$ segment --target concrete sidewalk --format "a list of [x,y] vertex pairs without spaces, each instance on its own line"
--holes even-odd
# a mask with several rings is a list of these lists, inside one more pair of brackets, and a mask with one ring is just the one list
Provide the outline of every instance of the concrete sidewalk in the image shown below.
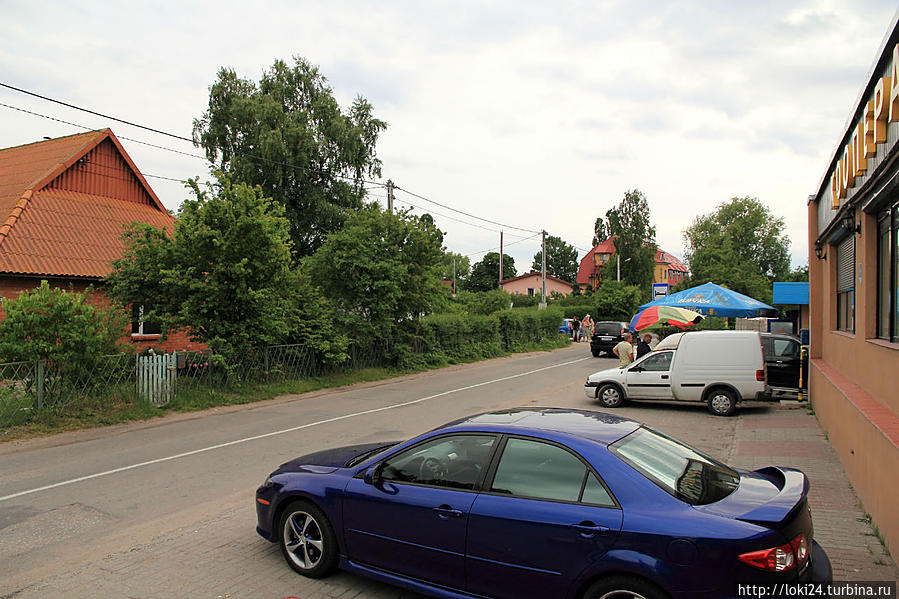
[[[810,405],[783,401],[781,406],[768,410],[747,412],[739,417],[728,461],[731,466],[754,469],[773,464],[789,465],[804,471],[811,481],[810,502],[817,541],[825,548],[831,560],[835,581],[899,581],[899,569],[878,538],[875,530],[852,488],[839,460],[813,413]],[[897,473],[884,473],[886,477]]]
[[[255,518],[252,502],[252,490],[248,490],[246,502],[125,551],[111,554],[69,572],[42,580],[4,596],[20,599],[58,596],[72,598],[115,597],[127,596],[137,598],[174,597],[219,599],[299,597],[305,599],[348,598],[416,598],[421,596],[343,572],[323,580],[310,580],[294,574],[284,563],[277,547],[262,540],[254,532]],[[798,467],[809,475],[812,485],[810,498],[816,538],[830,555],[836,581],[895,581],[899,576],[895,562],[884,550],[853,491],[834,451],[807,404],[787,403],[780,405],[746,403],[735,418],[711,417],[702,405],[652,403],[628,404],[614,412],[640,420],[733,465],[750,469],[775,464]],[[559,393],[559,405],[597,408],[573,400],[571,395]]]

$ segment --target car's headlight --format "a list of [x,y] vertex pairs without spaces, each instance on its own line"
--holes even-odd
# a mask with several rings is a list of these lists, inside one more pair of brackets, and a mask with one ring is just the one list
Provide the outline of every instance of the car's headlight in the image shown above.
[[268,476],[262,484],[261,487],[266,488],[272,487],[275,484],[272,480],[271,476]]

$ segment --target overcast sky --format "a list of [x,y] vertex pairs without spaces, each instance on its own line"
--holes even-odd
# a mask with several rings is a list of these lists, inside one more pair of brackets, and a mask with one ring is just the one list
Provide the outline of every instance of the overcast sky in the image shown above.
[[[360,94],[389,125],[377,144],[384,175],[405,190],[506,227],[475,220],[397,191],[398,205],[409,201],[431,213],[444,232],[447,249],[478,259],[499,245],[499,229],[520,273],[528,270],[540,241],[519,229],[550,232],[578,248],[580,258],[591,246],[593,221],[619,202],[627,190],[638,188],[647,197],[660,248],[683,255],[683,231],[694,219],[734,196],[755,196],[786,222],[794,267],[807,264],[806,200],[815,192],[896,9],[895,1],[875,0],[712,2],[593,1],[399,2],[121,2],[47,2],[0,0],[0,82],[188,138],[194,120],[204,112],[217,70],[224,65],[255,81],[276,60],[298,55],[319,66],[344,109]],[[81,128],[8,108],[14,107],[91,128],[111,127],[166,206],[175,210],[186,195],[182,185],[149,175],[179,179],[209,175],[205,161],[136,143],[145,142],[199,156],[191,144],[0,88],[0,148],[85,131]]]

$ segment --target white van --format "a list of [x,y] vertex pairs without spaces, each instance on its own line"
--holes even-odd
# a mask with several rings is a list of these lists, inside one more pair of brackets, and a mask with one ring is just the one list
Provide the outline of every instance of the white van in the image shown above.
[[618,367],[593,374],[588,377],[584,388],[587,396],[598,400],[605,408],[619,407],[627,400],[661,399],[705,402],[712,414],[726,416],[734,414],[740,401],[748,399],[766,399],[767,375],[760,335],[755,331],[694,331],[677,334],[676,339],[666,338],[653,351],[626,367]]

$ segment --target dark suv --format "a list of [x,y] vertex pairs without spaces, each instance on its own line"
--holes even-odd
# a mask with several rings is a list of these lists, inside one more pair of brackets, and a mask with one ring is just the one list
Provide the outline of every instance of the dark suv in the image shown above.
[[768,377],[768,383],[772,390],[772,396],[776,398],[779,395],[793,394],[808,387],[807,375],[808,371],[808,357],[802,355],[800,342],[798,338],[791,335],[775,333],[766,333],[762,332],[761,338]]
[[599,321],[594,324],[594,331],[590,342],[591,352],[594,357],[599,357],[602,352],[612,353],[612,348],[623,340],[623,332],[627,331],[628,323],[617,321]]

